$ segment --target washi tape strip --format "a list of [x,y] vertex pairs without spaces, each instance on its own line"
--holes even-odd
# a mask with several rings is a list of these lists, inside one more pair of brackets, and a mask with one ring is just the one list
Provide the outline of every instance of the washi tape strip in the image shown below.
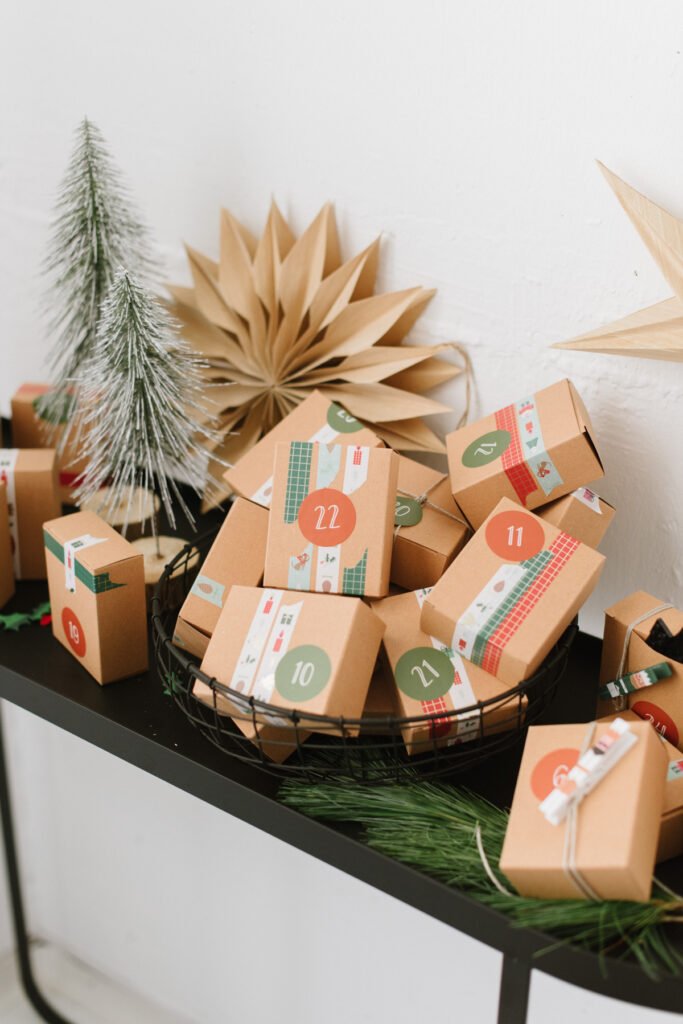
[[[326,444],[331,444],[339,435],[339,431],[335,430],[332,426],[327,423],[320,428],[305,442],[298,442],[302,444],[311,444],[315,443]],[[265,507],[270,508],[272,496],[273,479],[272,475],[250,496],[250,500]]]
[[667,774],[667,782],[674,781],[683,778],[683,758],[678,760],[673,760],[669,762]]
[[[447,655],[454,669],[454,678],[450,688],[444,696],[420,702],[424,714],[444,714],[444,718],[435,718],[431,725],[432,735],[436,738],[447,735],[454,730],[453,743],[461,739],[474,738],[479,732],[479,713],[475,711],[454,718],[445,714],[449,711],[472,706],[477,701],[462,657],[454,650],[430,635],[430,642],[434,648]],[[420,610],[423,605],[425,597],[430,593],[432,588],[424,588],[414,593]],[[450,709],[446,698],[450,698],[451,705]]]
[[74,592],[76,588],[76,559],[77,553],[85,549],[104,542],[107,538],[95,537],[89,534],[85,534],[64,543],[63,550],[65,581],[65,588],[71,592]]
[[283,596],[282,590],[264,589],[249,626],[229,684],[231,688],[239,693],[249,694],[269,636]]
[[263,655],[253,685],[253,695],[255,699],[266,702],[270,701],[275,685],[275,669],[289,648],[303,605],[303,600],[293,604],[280,606],[273,622],[272,627],[263,651]]
[[215,606],[222,609],[225,593],[225,586],[205,575],[198,574],[191,588],[190,593]]
[[[76,559],[74,568],[75,578],[95,595],[126,586],[126,583],[117,583],[111,580],[109,572],[103,572],[94,574],[84,567],[80,561]],[[45,547],[60,563],[64,563],[64,546],[44,529],[43,538]]]
[[587,507],[597,514],[602,515],[602,510],[600,506],[600,497],[588,487],[578,487],[571,495],[581,502]]
[[515,411],[523,456],[536,480],[546,496],[550,494],[555,488],[562,485],[563,480],[547,451],[544,443],[538,410],[535,399],[531,397],[516,403]]
[[508,431],[510,438],[510,443],[501,456],[501,462],[505,473],[518,498],[522,505],[526,506],[527,499],[537,488],[537,483],[529,468],[525,462],[518,430],[517,419],[514,406],[510,405],[499,410],[495,414],[496,428]]
[[7,496],[9,527],[12,544],[12,553],[14,574],[18,578],[20,574],[20,552],[15,484],[15,470],[19,449],[0,449],[0,483],[5,483],[7,490]]
[[628,673],[602,686],[599,691],[599,697],[604,700],[624,696],[655,684],[659,681],[672,676],[672,670],[669,664],[664,661],[647,668]]
[[579,758],[576,764],[541,803],[538,808],[551,825],[559,825],[564,821],[571,807],[579,803],[604,778],[635,744],[639,738],[624,719],[616,718],[598,737],[591,747]]

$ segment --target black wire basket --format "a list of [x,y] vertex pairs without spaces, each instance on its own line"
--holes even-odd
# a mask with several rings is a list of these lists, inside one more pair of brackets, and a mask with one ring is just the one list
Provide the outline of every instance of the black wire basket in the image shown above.
[[[280,708],[234,691],[201,671],[199,664],[171,642],[180,600],[187,594],[218,530],[213,529],[185,546],[166,568],[155,589],[152,604],[153,634],[158,670],[165,688],[188,718],[208,740],[231,757],[251,763],[276,776],[318,779],[344,776],[375,784],[413,778],[415,767],[424,778],[443,777],[464,771],[520,742],[528,725],[537,720],[553,699],[579,627],[575,619],[533,676],[498,696],[461,709],[406,718],[393,715],[352,718],[333,717]],[[403,733],[417,727],[427,738],[419,744],[419,752],[408,756]],[[213,695],[213,705],[198,699],[193,692],[196,683],[203,683]],[[465,735],[444,737],[454,719],[467,723]],[[229,700],[232,709],[229,716],[217,710],[216,695]],[[240,719],[256,737],[249,740],[235,723]],[[268,726],[267,744],[261,736],[264,726]]]

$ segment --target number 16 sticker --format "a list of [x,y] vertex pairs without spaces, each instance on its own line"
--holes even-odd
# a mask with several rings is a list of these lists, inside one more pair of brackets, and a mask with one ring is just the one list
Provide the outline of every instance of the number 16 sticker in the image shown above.
[[485,535],[488,546],[499,557],[507,561],[523,561],[535,555],[544,548],[545,536],[543,526],[538,519],[523,511],[509,510],[494,516],[486,527]]

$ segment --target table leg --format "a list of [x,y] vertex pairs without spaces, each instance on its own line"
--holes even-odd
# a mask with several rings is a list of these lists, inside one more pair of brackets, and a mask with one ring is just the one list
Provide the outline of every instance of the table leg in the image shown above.
[[30,939],[27,932],[16,845],[2,723],[2,704],[0,700],[0,811],[16,946],[21,980],[27,998],[40,1017],[49,1024],[71,1024],[53,1008],[40,991],[33,972],[30,953]]
[[502,967],[497,1024],[526,1024],[530,979],[530,966],[528,962],[516,958],[508,954],[504,954]]

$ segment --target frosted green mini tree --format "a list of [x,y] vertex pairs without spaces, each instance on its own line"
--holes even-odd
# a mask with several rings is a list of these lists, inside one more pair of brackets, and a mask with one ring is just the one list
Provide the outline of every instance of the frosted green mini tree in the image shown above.
[[76,131],[76,144],[58,194],[55,220],[44,269],[51,282],[47,298],[51,315],[50,328],[55,337],[49,360],[54,386],[41,401],[38,412],[49,422],[66,424],[60,447],[64,447],[77,418],[74,414],[78,407],[77,379],[81,367],[91,354],[103,303],[118,267],[124,265],[144,280],[154,269],[145,228],[136,212],[118,169],[113,162],[100,130],[85,117]]
[[[211,415],[204,398],[201,371],[204,365],[178,335],[175,322],[145,287],[124,268],[118,270],[109,294],[104,303],[94,346],[77,380],[83,430],[82,452],[86,461],[83,480],[76,494],[77,504],[92,500],[107,485],[100,511],[105,515],[140,487],[150,489],[159,495],[171,526],[175,526],[174,498],[190,523],[194,519],[175,480],[179,475],[193,485],[198,494],[204,489],[210,447],[219,440],[210,427]],[[152,518],[153,533],[158,532]]]

